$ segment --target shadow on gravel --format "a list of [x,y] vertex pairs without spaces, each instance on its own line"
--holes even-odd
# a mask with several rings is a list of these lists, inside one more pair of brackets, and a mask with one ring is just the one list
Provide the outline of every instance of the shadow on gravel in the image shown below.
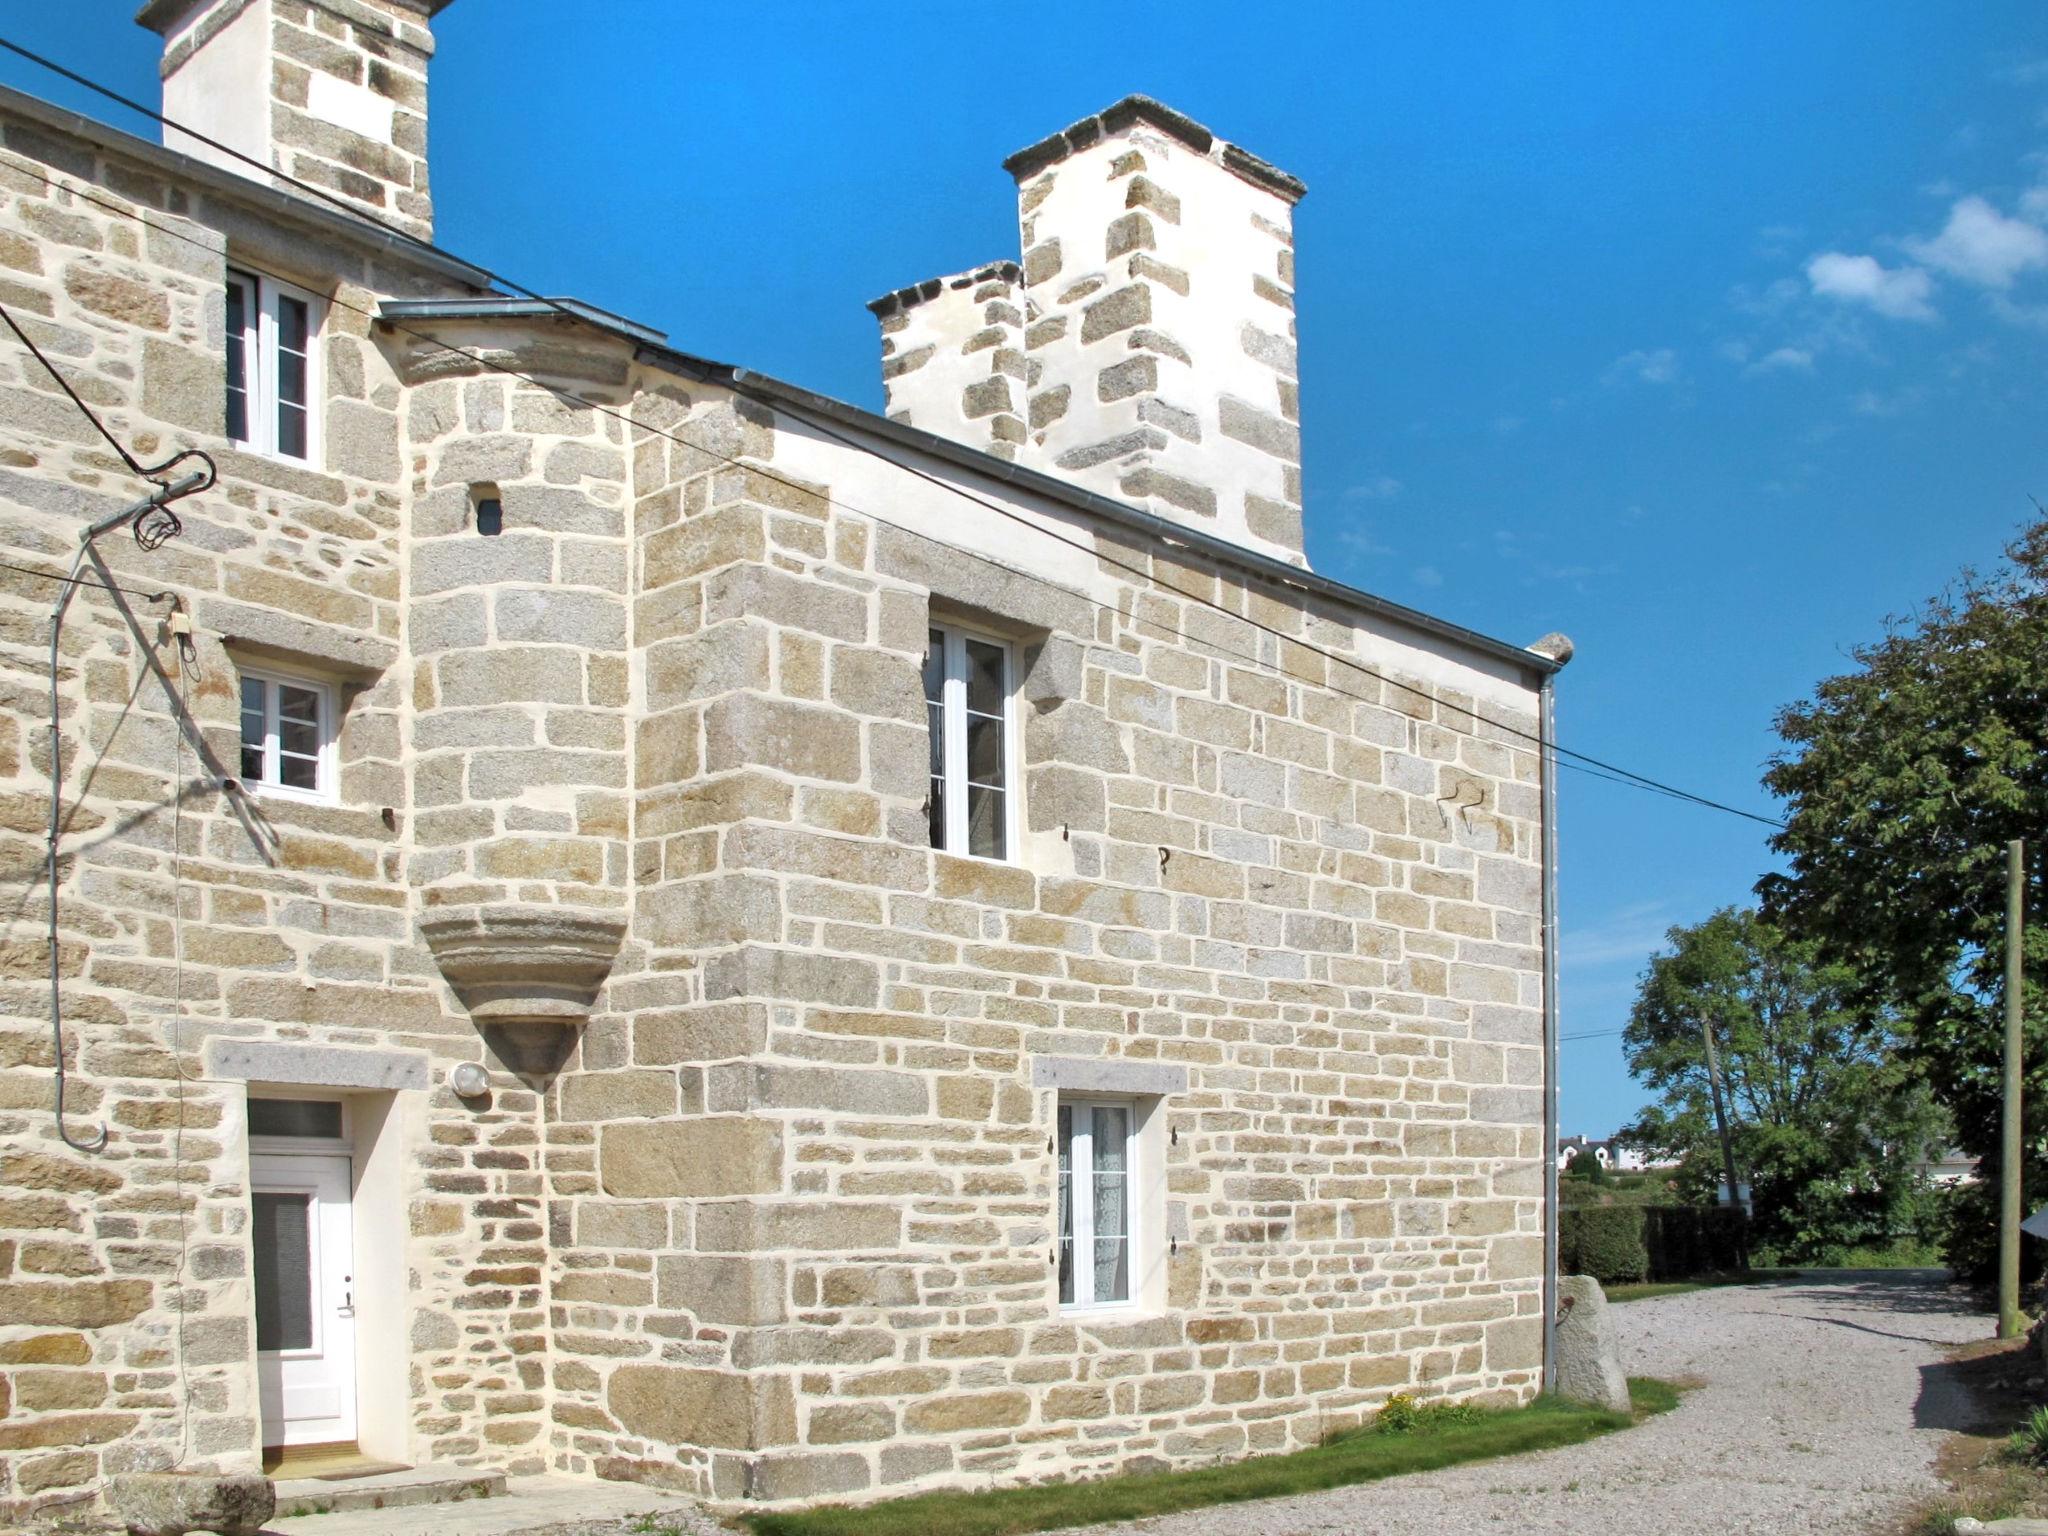
[[1909,1342],[1949,1345],[1955,1341],[1949,1337],[1931,1337],[1911,1330],[1912,1320],[1919,1317],[1949,1318],[1982,1310],[1968,1289],[1952,1282],[1947,1270],[1929,1268],[1902,1270],[1802,1270],[1794,1280],[1769,1282],[1771,1289],[1825,1290],[1828,1305],[1836,1310],[1837,1316],[1815,1313],[1783,1314]]
[[1921,1386],[1914,1413],[1916,1427],[1974,1435],[2002,1436],[2016,1425],[2036,1399],[2035,1385],[2040,1381],[2037,1361],[2023,1340],[1985,1340],[1959,1347],[1948,1360],[1921,1367]]

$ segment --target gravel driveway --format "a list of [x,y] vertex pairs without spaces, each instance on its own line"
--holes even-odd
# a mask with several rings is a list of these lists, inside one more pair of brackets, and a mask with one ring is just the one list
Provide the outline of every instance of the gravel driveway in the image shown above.
[[1717,1536],[1813,1532],[1847,1536],[1883,1529],[1887,1516],[1942,1490],[1930,1467],[1946,1431],[1972,1427],[1969,1404],[1939,1365],[1948,1346],[1990,1336],[1994,1324],[1932,1271],[1811,1275],[1800,1281],[1706,1291],[1634,1303],[1614,1309],[1628,1373],[1704,1379],[1675,1411],[1629,1431],[1574,1447],[1297,1498],[1223,1507],[1093,1530],[1090,1536],[1400,1536],[1511,1532],[1516,1536]]

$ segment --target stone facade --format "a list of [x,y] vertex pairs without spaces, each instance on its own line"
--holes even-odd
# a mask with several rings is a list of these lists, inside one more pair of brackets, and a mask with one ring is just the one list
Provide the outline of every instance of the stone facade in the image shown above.
[[[1553,665],[1199,535],[1171,542],[1095,497],[850,410],[828,432],[808,396],[680,354],[597,312],[491,299],[482,276],[296,198],[0,93],[0,299],[142,458],[204,447],[221,480],[176,507],[184,532],[152,553],[110,533],[68,613],[60,657],[63,1045],[76,1149],[54,1123],[42,853],[52,742],[43,711],[48,612],[83,525],[141,491],[29,355],[0,347],[1,836],[16,879],[0,1005],[0,1520],[80,1509],[124,1471],[253,1469],[265,1439],[252,1320],[251,1089],[345,1098],[354,1126],[361,1445],[374,1454],[640,1480],[740,1501],[859,1497],[1281,1451],[1363,1418],[1393,1390],[1520,1400],[1540,1383],[1544,1167],[1539,689]],[[950,618],[1009,639],[1016,658],[1020,838],[1001,864],[930,847],[923,664],[929,624]],[[1053,1123],[1061,1095],[1093,1090],[1140,1105],[1131,1305],[1063,1312],[1055,1292]],[[224,441],[224,285],[229,267],[281,275],[321,298],[316,459],[296,464]],[[898,356],[976,320],[973,370],[927,362],[948,393],[1006,386],[972,450],[1024,452],[1031,424],[1018,292],[1056,282],[1026,259],[899,305]],[[239,779],[238,672],[271,666],[326,681],[340,714],[331,804],[261,793]],[[360,24],[356,0],[267,0],[323,37]],[[947,453],[981,506],[890,462]],[[1221,150],[1198,166],[1254,190]],[[486,1069],[485,1092],[455,1091],[461,1063]]]

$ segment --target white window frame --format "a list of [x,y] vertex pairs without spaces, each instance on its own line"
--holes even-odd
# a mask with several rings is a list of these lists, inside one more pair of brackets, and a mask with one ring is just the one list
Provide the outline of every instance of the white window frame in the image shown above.
[[[241,689],[243,682],[254,681],[264,685],[265,723],[262,778],[254,781],[242,777],[243,786],[252,793],[319,804],[338,804],[338,718],[336,690],[332,683],[316,677],[241,665],[238,670],[236,697],[238,734],[241,728]],[[284,685],[312,691],[318,701],[318,751],[315,770],[315,788],[308,790],[279,782],[279,690]],[[239,750],[236,761],[239,774],[241,763]]]
[[[1138,1192],[1144,1186],[1141,1171],[1140,1106],[1136,1100],[1126,1097],[1061,1093],[1056,1100],[1054,1127],[1054,1295],[1058,1297],[1058,1109],[1073,1110],[1075,1131],[1070,1166],[1074,1300],[1057,1302],[1061,1314],[1092,1314],[1134,1311],[1141,1307],[1144,1243],[1147,1239]],[[1126,1297],[1099,1301],[1094,1295],[1094,1115],[1088,1113],[1084,1136],[1082,1111],[1102,1107],[1125,1111]],[[1085,1199],[1081,1150],[1087,1148]]]
[[[227,287],[243,290],[243,382],[247,406],[247,436],[230,439],[254,452],[295,464],[318,465],[321,457],[323,378],[320,341],[324,316],[324,302],[306,290],[230,266],[226,278]],[[307,308],[306,371],[306,450],[303,456],[287,452],[278,447],[279,302],[287,298],[302,302]]]
[[[967,627],[933,615],[927,627],[942,637],[944,668],[941,697],[945,799],[944,842],[933,846],[954,856],[1010,865],[1021,863],[1021,759],[1016,702],[1017,661],[1015,643],[1007,637]],[[1003,732],[1004,809],[1003,852],[1000,857],[971,853],[969,847],[967,756],[966,643],[970,640],[999,648],[1003,662],[1001,688]]]

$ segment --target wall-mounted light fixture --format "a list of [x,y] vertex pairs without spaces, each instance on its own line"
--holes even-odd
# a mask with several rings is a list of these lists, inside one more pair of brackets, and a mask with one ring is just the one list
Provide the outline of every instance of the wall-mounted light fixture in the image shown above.
[[463,1098],[475,1098],[484,1095],[489,1090],[489,1075],[480,1064],[473,1062],[462,1062],[451,1071],[448,1081],[455,1094]]

